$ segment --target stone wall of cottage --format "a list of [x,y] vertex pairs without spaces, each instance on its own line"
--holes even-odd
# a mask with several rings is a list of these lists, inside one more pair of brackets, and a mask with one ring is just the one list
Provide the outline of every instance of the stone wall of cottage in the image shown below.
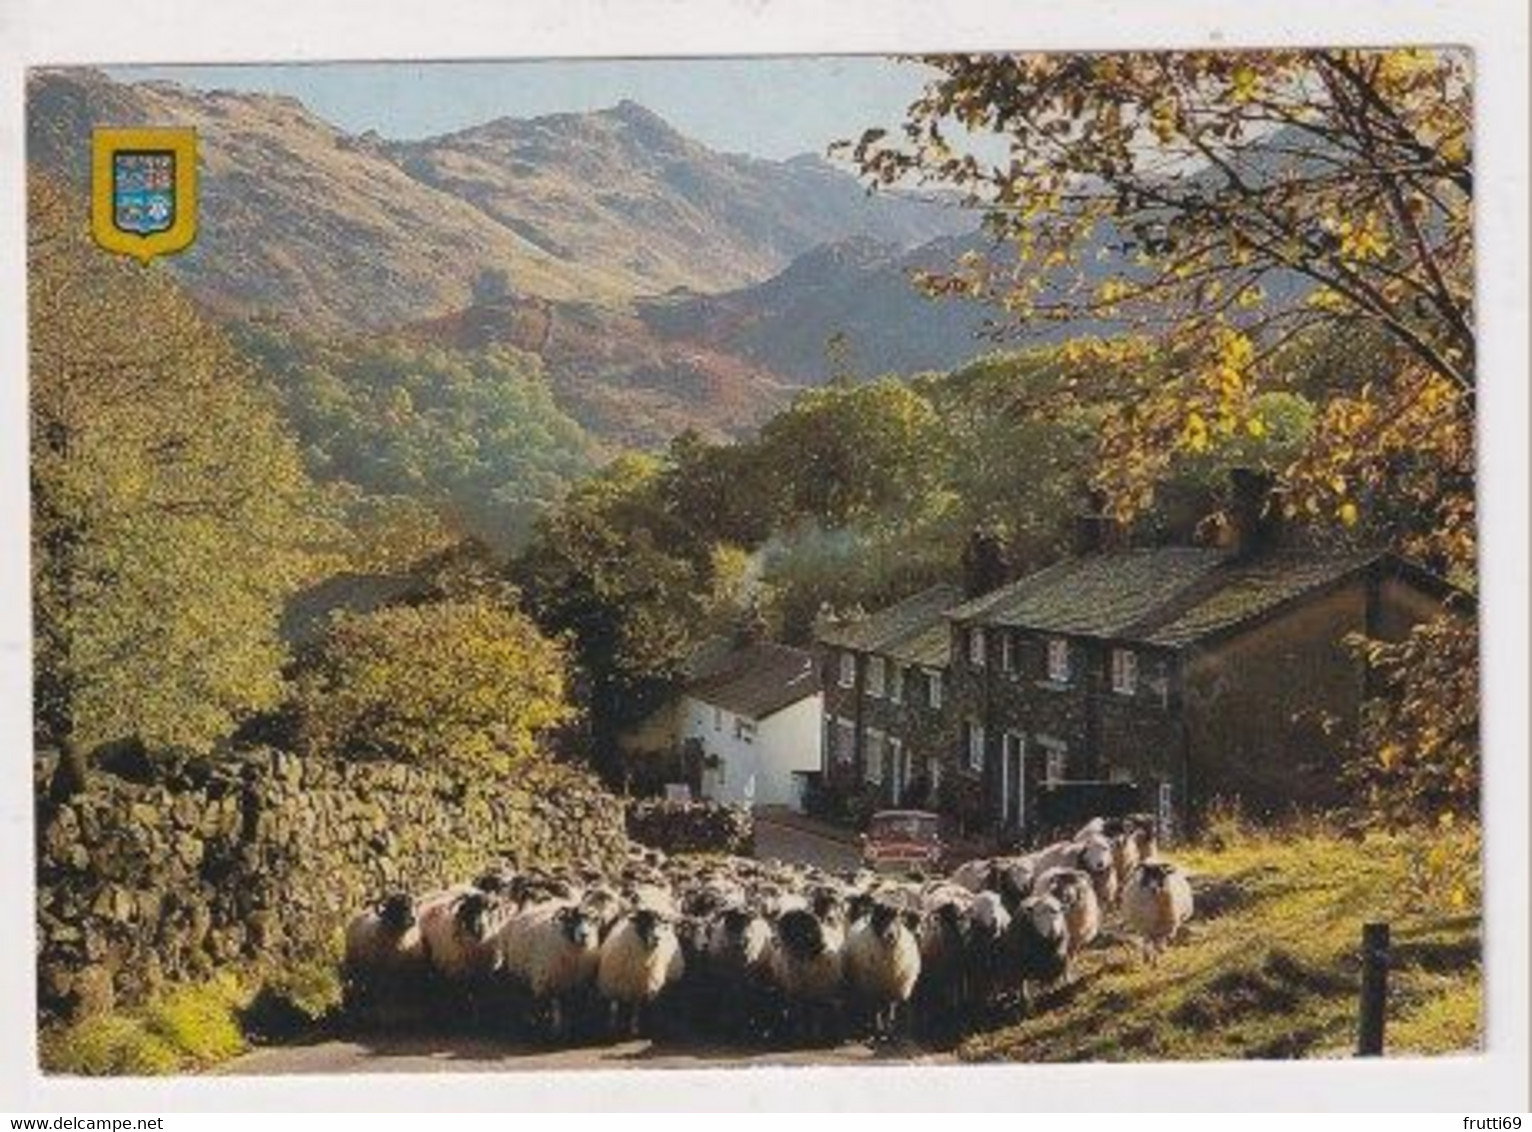
[[[67,1017],[140,1001],[164,983],[197,980],[226,968],[290,963],[333,953],[346,920],[386,890],[421,892],[470,878],[493,862],[617,864],[627,846],[622,803],[580,770],[554,763],[529,764],[506,776],[480,770],[330,763],[264,749],[215,763],[190,765],[147,784],[98,772],[86,792],[61,805],[39,803],[37,838],[39,1008],[45,1018]],[[53,768],[45,758],[38,763],[39,799]]]

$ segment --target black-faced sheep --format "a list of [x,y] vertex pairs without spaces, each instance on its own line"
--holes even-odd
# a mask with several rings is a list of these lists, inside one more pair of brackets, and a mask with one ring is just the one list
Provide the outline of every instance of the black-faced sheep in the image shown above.
[[1081,870],[1072,868],[1052,868],[1039,875],[1034,887],[1035,894],[1050,896],[1057,900],[1064,911],[1068,928],[1070,957],[1075,956],[1097,937],[1100,931],[1101,921],[1100,906],[1089,876]]
[[393,894],[353,919],[345,931],[344,973],[347,996],[354,1006],[374,1007],[386,1001],[396,1001],[416,995],[429,967],[413,901],[407,894]]
[[1024,1006],[1030,1003],[1035,988],[1052,986],[1070,977],[1070,934],[1063,905],[1051,895],[1032,896],[1022,902],[1009,922],[1005,948],[1007,965],[1021,995]]
[[500,953],[492,938],[505,916],[506,908],[494,897],[474,888],[447,894],[424,903],[419,915],[421,936],[426,954],[433,968],[448,981],[467,982],[492,974],[499,965]]
[[1140,863],[1129,877],[1122,897],[1122,912],[1126,929],[1140,938],[1144,955],[1152,963],[1157,963],[1160,955],[1194,911],[1193,896],[1189,880],[1180,868],[1168,861],[1150,860]]
[[780,991],[794,1013],[800,1035],[809,1038],[827,1038],[836,1031],[834,1009],[842,993],[844,932],[839,926],[824,923],[808,908],[792,908],[777,917],[768,960],[773,983]]
[[874,904],[869,914],[852,924],[846,936],[844,955],[845,978],[853,1004],[870,1015],[874,1036],[891,1038],[908,1019],[908,1005],[921,972],[921,953],[916,934],[921,924],[918,913],[879,902]]
[[636,1036],[648,1019],[649,1009],[667,988],[674,986],[684,975],[685,963],[673,923],[656,909],[641,907],[626,916],[615,925],[601,946],[597,975],[597,987],[602,997],[610,1003],[614,1026],[619,1033]]
[[565,1035],[570,1007],[584,997],[595,977],[600,957],[601,937],[599,921],[581,904],[554,902],[526,907],[506,921],[497,936],[503,971],[530,995],[533,1009],[547,1011],[546,1026],[550,1037],[559,1038]]

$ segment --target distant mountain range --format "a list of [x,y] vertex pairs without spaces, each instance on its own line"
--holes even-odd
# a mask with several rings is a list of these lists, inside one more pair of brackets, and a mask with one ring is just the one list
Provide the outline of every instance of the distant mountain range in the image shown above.
[[598,437],[613,445],[657,445],[689,425],[716,435],[746,431],[801,387],[823,381],[832,367],[827,343],[838,338],[838,363],[864,375],[950,367],[986,351],[984,309],[975,304],[926,300],[910,285],[910,270],[947,263],[980,240],[975,215],[939,199],[866,192],[855,178],[814,155],[775,162],[709,150],[633,101],[591,113],[500,119],[440,137],[404,142],[338,131],[291,97],[115,81],[97,70],[35,71],[28,83],[29,162],[85,190],[92,128],[98,125],[187,124],[198,128],[203,177],[199,238],[191,250],[165,262],[194,295],[221,318],[274,317],[322,334],[389,333],[468,348],[502,341],[542,355],[556,398]]

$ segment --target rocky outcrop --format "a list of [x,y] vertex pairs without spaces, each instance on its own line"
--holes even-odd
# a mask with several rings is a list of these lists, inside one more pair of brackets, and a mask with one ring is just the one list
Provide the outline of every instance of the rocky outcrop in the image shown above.
[[[570,862],[616,863],[626,850],[622,804],[581,771],[551,762],[526,765],[509,775],[379,764],[343,764],[300,759],[283,751],[263,750],[218,763],[189,763],[149,783],[98,773],[85,793],[39,813],[37,834],[39,1006],[44,1018],[68,1017],[139,1001],[162,984],[202,978],[231,965],[297,962],[332,952],[344,923],[356,909],[389,889],[420,891],[470,877],[490,863],[504,859],[524,866]],[[44,784],[51,769],[42,759],[37,774]]]

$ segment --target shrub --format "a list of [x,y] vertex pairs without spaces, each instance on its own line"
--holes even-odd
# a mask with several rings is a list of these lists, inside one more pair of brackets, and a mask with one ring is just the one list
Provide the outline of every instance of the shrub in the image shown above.
[[150,1031],[142,1020],[117,1014],[106,1014],[90,1017],[70,1026],[42,1034],[40,1041],[41,1063],[46,1072],[82,1076],[151,1076],[171,1074],[180,1069],[180,1059],[175,1050],[164,1038]]
[[245,996],[233,979],[225,978],[203,985],[175,988],[145,1010],[144,1024],[148,1031],[196,1064],[211,1065],[228,1059],[245,1050],[245,1040],[236,1016],[236,1011]]
[[426,605],[386,608],[369,614],[338,614],[300,669],[294,695],[300,743],[307,753],[410,762],[475,761],[504,767],[535,753],[538,734],[567,720],[572,712],[565,699],[565,655],[559,644],[541,635],[527,617],[480,597]]

